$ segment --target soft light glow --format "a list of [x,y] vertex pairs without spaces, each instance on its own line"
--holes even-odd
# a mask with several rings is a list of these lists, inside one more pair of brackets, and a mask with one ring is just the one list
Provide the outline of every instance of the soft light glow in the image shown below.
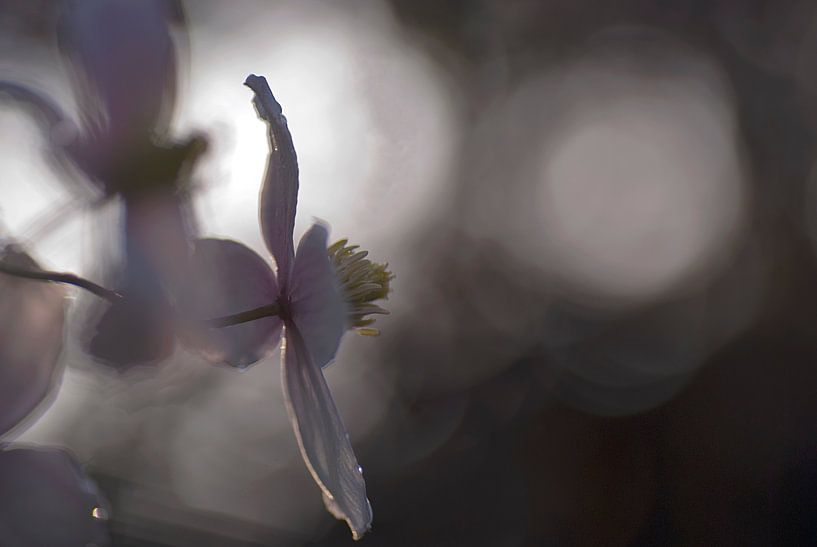
[[[316,216],[331,223],[333,237],[349,236],[372,246],[374,239],[386,241],[421,223],[441,203],[453,150],[456,123],[445,81],[428,59],[399,31],[385,7],[376,1],[353,16],[328,4],[285,3],[264,11],[264,18],[253,18],[254,10],[246,10],[241,32],[224,41],[215,41],[206,27],[192,29],[191,97],[183,107],[182,126],[212,125],[216,141],[212,161],[201,170],[208,183],[198,202],[204,231],[238,238],[261,251],[254,210],[266,152],[265,132],[250,104],[251,94],[240,84],[248,73],[264,73],[285,112],[298,154],[301,175],[296,240]],[[272,20],[276,31],[269,32]]]
[[633,304],[654,300],[711,275],[721,265],[742,222],[745,205],[742,167],[735,135],[735,122],[730,97],[717,70],[707,60],[682,49],[669,50],[661,61],[667,66],[682,66],[684,70],[657,70],[633,51],[621,61],[607,49],[600,60],[591,55],[557,75],[529,82],[521,91],[508,116],[537,113],[547,120],[537,131],[540,143],[524,174],[532,187],[516,205],[524,213],[513,218],[511,226],[520,236],[511,245],[521,259],[546,271],[570,298],[593,304]]

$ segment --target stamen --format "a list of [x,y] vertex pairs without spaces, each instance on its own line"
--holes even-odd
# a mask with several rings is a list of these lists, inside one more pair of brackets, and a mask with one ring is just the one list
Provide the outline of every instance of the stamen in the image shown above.
[[368,328],[375,320],[365,316],[377,314],[384,315],[390,312],[372,302],[387,299],[390,288],[390,281],[395,277],[388,269],[388,264],[381,264],[375,263],[368,259],[368,251],[359,249],[359,245],[348,245],[348,239],[342,239],[331,245],[327,251],[337,277],[341,284],[345,299],[349,307],[349,326],[359,334],[366,336],[378,336],[381,332],[375,328]]

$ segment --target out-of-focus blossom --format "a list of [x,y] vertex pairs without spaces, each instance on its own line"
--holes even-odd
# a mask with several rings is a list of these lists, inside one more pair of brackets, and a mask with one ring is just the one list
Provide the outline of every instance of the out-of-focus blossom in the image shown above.
[[[181,21],[181,10],[176,3],[163,0],[90,0],[68,3],[59,24],[59,42],[72,73],[80,116],[79,128],[61,110],[56,102],[33,89],[15,82],[0,82],[0,92],[25,105],[41,119],[57,159],[79,171],[103,197],[120,196],[124,208],[122,264],[110,269],[105,283],[115,285],[124,298],[112,304],[97,302],[91,313],[84,342],[90,354],[98,359],[118,367],[159,360],[170,355],[175,345],[175,326],[169,304],[189,276],[187,261],[194,222],[188,209],[188,181],[192,164],[206,150],[206,140],[198,135],[179,142],[168,138],[167,131],[174,104],[176,81],[176,58],[170,23]],[[67,169],[62,171],[67,181],[74,181]]]
[[95,172],[109,191],[116,191],[121,173],[105,173],[110,170],[118,171],[122,164],[140,155],[134,153],[152,145],[151,138],[166,132],[175,97],[176,75],[175,49],[168,23],[168,2],[164,0],[86,0],[70,4],[63,13],[58,31],[60,46],[70,62],[83,129],[79,142],[73,144],[71,151],[89,173]]
[[234,313],[250,308],[264,318],[219,329],[207,343],[211,354],[222,360],[241,366],[250,364],[262,356],[265,349],[276,346],[283,330],[282,382],[286,406],[303,457],[312,476],[321,489],[327,509],[338,518],[346,520],[356,540],[370,528],[372,515],[363,477],[348,436],[321,370],[334,359],[342,336],[347,329],[353,328],[366,335],[377,334],[366,315],[387,312],[371,302],[387,297],[391,276],[384,265],[375,264],[365,258],[368,254],[342,240],[327,250],[328,229],[320,223],[314,224],[301,239],[296,252],[293,236],[299,182],[297,159],[287,123],[264,78],[252,75],[245,82],[256,94],[254,101],[259,116],[267,122],[270,150],[266,174],[260,197],[260,218],[263,238],[277,265],[277,276],[256,253],[238,243],[220,240],[203,240],[197,244],[193,259],[196,267],[218,272],[210,279],[220,279],[229,292],[226,298],[211,296],[218,288],[198,281],[196,316]]
[[107,525],[110,509],[92,481],[85,475],[80,467],[68,453],[55,449],[16,448],[7,446],[0,446],[0,545],[7,547],[47,547],[108,546],[110,542]]
[[175,50],[169,23],[181,20],[180,8],[165,0],[89,0],[66,3],[58,29],[58,38],[74,83],[74,92],[79,108],[79,126],[63,111],[58,102],[32,87],[20,82],[0,81],[0,94],[28,109],[40,124],[54,152],[80,169],[84,176],[107,195],[124,194],[148,191],[157,186],[173,186],[193,149],[200,149],[202,143],[199,136],[182,143],[167,142],[166,135],[175,100],[176,72]]
[[[0,438],[33,412],[49,394],[60,378],[61,370],[58,364],[63,342],[63,329],[65,317],[64,304],[65,293],[62,287],[0,274]],[[38,264],[20,249],[12,245],[0,250],[0,264],[31,270],[39,270]],[[0,494],[5,495],[5,486],[0,481]]]
[[175,330],[168,295],[177,292],[188,274],[187,261],[192,223],[186,210],[186,193],[181,183],[188,175],[189,166],[204,149],[204,140],[195,136],[184,142],[171,142],[165,135],[175,99],[176,73],[175,47],[170,32],[168,2],[155,0],[146,2],[93,0],[79,3],[66,11],[60,30],[61,45],[74,70],[83,125],[82,136],[67,148],[71,158],[108,195],[119,194],[124,200],[124,265],[116,284],[124,299],[98,311],[87,340],[89,352],[101,360],[120,366],[164,358],[173,351]]

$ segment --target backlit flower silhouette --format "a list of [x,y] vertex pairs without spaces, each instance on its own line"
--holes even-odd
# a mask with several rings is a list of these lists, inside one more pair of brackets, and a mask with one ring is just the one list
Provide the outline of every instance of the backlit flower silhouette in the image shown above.
[[[96,358],[119,366],[160,359],[172,352],[174,335],[180,334],[187,345],[214,361],[245,367],[259,360],[280,341],[282,352],[282,381],[285,404],[302,455],[330,513],[347,522],[356,540],[370,528],[372,516],[362,472],[321,369],[333,360],[346,329],[376,336],[370,315],[387,313],[373,302],[387,296],[392,275],[386,266],[369,261],[365,252],[343,240],[327,247],[328,227],[316,222],[295,247],[293,236],[299,181],[297,158],[286,121],[264,78],[252,75],[244,83],[255,92],[254,104],[259,115],[267,124],[270,150],[260,198],[260,222],[265,244],[275,260],[276,272],[259,256],[239,242],[212,239],[190,240],[181,220],[176,184],[180,166],[200,154],[195,138],[182,145],[157,145],[153,131],[161,115],[163,83],[144,96],[155,100],[137,104],[133,117],[129,100],[118,101],[127,88],[109,74],[111,66],[95,54],[101,49],[66,31],[64,41],[95,101],[82,111],[86,114],[84,133],[75,130],[57,148],[109,196],[120,195],[125,203],[126,283],[114,293],[75,276],[45,272],[33,278],[78,284],[108,298],[110,305],[98,323],[88,349]],[[69,123],[52,100],[16,82],[0,82],[0,92],[30,107],[52,129]],[[172,46],[158,13],[140,12],[135,3],[88,3],[88,17],[128,8],[136,15],[146,15],[143,27],[153,29],[164,40],[155,47],[156,58],[165,60]],[[133,149],[135,166],[171,165],[170,171],[145,174],[110,150]],[[163,82],[169,82],[174,71],[170,65],[155,63]],[[160,162],[155,154],[142,155],[145,149],[167,152],[174,161]],[[148,223],[139,222],[142,205],[151,212]],[[32,278],[32,272],[6,270],[7,274]],[[233,315],[212,320],[215,310]],[[172,222],[156,222],[156,211],[165,211],[159,217]],[[164,290],[170,286],[173,303]],[[74,26],[88,21],[79,17]],[[102,38],[118,41],[107,33]]]
[[260,118],[267,123],[270,148],[265,176],[260,195],[260,222],[265,244],[275,261],[277,274],[255,252],[235,241],[207,239],[197,241],[191,262],[195,269],[209,274],[192,282],[193,314],[205,318],[220,313],[232,313],[222,322],[216,320],[206,340],[196,339],[194,345],[205,350],[212,359],[244,368],[259,359],[281,339],[282,359],[282,384],[286,406],[302,455],[311,474],[321,489],[328,511],[347,522],[356,540],[370,528],[372,513],[367,499],[364,478],[321,369],[333,360],[345,331],[351,328],[364,335],[377,334],[368,315],[387,312],[371,302],[387,297],[392,276],[386,266],[368,261],[366,253],[342,240],[327,248],[328,229],[317,222],[305,234],[295,249],[293,237],[299,182],[297,158],[285,118],[264,77],[250,75],[244,83],[255,92],[254,103]]

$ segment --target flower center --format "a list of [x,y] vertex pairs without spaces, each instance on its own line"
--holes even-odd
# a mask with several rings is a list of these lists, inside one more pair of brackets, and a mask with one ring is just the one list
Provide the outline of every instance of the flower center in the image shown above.
[[276,302],[278,310],[277,309],[277,314],[280,319],[286,323],[290,322],[292,317],[291,308],[291,303],[290,298],[282,294],[277,300]]
[[340,282],[345,300],[349,308],[349,321],[351,328],[360,334],[370,336],[377,336],[381,332],[377,329],[369,326],[376,322],[374,318],[368,316],[378,314],[389,314],[387,310],[372,302],[387,299],[390,288],[390,281],[395,277],[388,269],[388,264],[375,263],[367,259],[368,251],[362,250],[356,245],[348,245],[348,239],[343,239],[331,245],[328,249],[330,261]]

